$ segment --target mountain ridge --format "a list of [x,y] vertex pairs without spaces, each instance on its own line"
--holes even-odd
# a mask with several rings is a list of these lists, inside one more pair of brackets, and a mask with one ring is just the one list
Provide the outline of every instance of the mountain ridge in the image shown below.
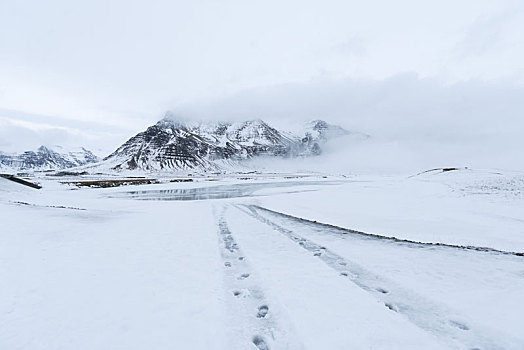
[[37,150],[27,151],[20,153],[5,153],[0,151],[0,167],[10,170],[35,170],[39,171],[52,170],[61,170],[95,163],[100,161],[99,157],[89,150],[83,147],[80,147],[74,150],[65,150],[59,146],[55,146],[51,147],[42,145]]
[[235,122],[203,122],[185,121],[177,119],[168,113],[165,117],[129,139],[101,162],[114,170],[154,170],[202,168],[206,170],[217,169],[229,164],[239,164],[241,161],[258,157],[278,157],[287,158],[317,156],[322,153],[322,146],[333,138],[352,134],[349,131],[321,120],[316,120],[308,123],[304,134],[295,134],[277,129],[260,119]]

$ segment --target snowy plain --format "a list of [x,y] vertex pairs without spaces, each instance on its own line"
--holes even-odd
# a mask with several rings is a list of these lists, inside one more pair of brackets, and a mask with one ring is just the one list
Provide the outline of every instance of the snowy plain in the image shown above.
[[0,178],[0,342],[0,349],[449,349],[524,349],[524,255],[524,173],[461,169],[444,172],[437,170],[422,174],[384,176],[292,174],[243,174],[220,176],[195,177],[193,182],[170,183],[164,174],[160,184],[106,188],[82,188],[60,183],[68,179],[40,175],[33,179],[44,186],[38,191]]

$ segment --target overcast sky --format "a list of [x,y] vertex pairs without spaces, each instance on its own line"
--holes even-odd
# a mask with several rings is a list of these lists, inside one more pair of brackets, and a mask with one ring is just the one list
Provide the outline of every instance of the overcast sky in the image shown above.
[[391,137],[419,132],[424,125],[432,127],[438,122],[441,131],[459,125],[471,131],[478,115],[483,125],[478,132],[484,132],[502,118],[512,128],[501,130],[501,134],[522,128],[524,72],[524,2],[520,0],[360,1],[272,1],[68,1],[21,1],[0,0],[0,150],[15,151],[45,143],[73,145],[80,143],[106,153],[132,135],[161,118],[165,110],[173,110],[186,118],[288,118],[294,120],[316,117],[334,121],[346,126]]

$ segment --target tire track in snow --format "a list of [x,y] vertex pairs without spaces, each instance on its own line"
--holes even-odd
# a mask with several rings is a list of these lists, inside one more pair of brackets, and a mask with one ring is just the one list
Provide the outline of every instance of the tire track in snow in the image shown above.
[[424,242],[416,241],[394,237],[386,236],[349,229],[334,225],[322,223],[294,216],[265,208],[257,205],[249,205],[251,207],[292,220],[305,224],[315,225],[317,227],[321,227],[333,231],[333,230],[340,234],[354,234],[365,238],[379,240],[388,241],[400,244],[406,244],[411,246],[430,247],[436,247],[456,249],[505,255],[511,255],[524,257],[524,252],[506,251],[488,247],[458,245],[445,243],[431,242]]
[[218,224],[219,247],[223,263],[225,284],[227,289],[226,302],[233,320],[232,331],[232,347],[240,349],[246,349],[250,348],[262,350],[268,350],[279,343],[281,349],[285,341],[285,331],[280,327],[272,311],[272,306],[268,301],[245,255],[236,241],[227,224],[225,216],[226,207],[224,205],[218,215],[214,209]]
[[501,349],[520,349],[518,342],[508,338],[507,336],[476,325],[469,321],[465,321],[460,315],[447,307],[427,299],[408,289],[402,287],[390,280],[367,270],[358,264],[337,254],[323,246],[303,237],[294,231],[283,227],[260,214],[261,208],[251,205],[235,205],[239,210],[267,225],[276,231],[290,239],[304,249],[312,253],[311,256],[319,259],[338,273],[341,278],[346,278],[370,294],[383,303],[385,307],[404,316],[412,323],[420,328],[433,334],[455,348],[472,350]]

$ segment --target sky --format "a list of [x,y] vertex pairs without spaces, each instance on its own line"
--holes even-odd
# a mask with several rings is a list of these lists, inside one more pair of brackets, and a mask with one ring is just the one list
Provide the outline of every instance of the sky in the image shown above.
[[517,0],[407,1],[370,0],[365,2],[344,0],[302,1],[105,1],[74,2],[65,0],[21,1],[0,0],[0,151],[20,151],[43,144],[89,147],[104,156],[131,136],[157,121],[169,109],[182,118],[305,120],[309,118],[320,118],[394,142],[416,143],[417,136],[430,143],[455,142],[463,138],[479,140],[511,137],[523,130],[524,56],[524,2]]

